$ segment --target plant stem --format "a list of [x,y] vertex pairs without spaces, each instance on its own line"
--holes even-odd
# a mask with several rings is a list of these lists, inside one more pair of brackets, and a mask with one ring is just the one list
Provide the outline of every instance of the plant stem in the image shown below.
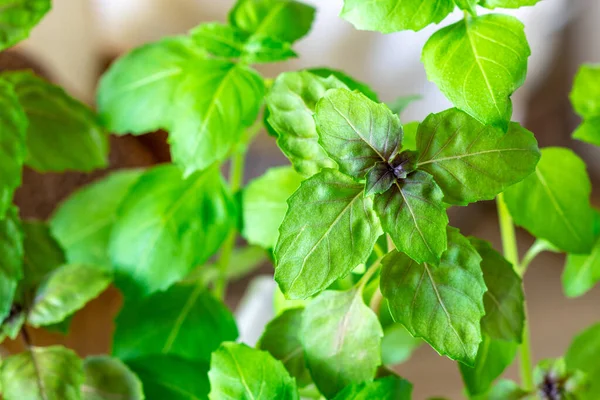
[[517,272],[520,276],[524,276],[523,275],[532,261],[541,253],[545,251],[554,251],[554,249],[545,241],[537,239],[533,244],[528,250],[521,261],[520,268]]
[[362,292],[363,289],[368,282],[375,273],[376,273],[380,266],[382,257],[380,257],[371,265],[357,283],[356,286],[357,287],[359,292]]
[[[516,271],[524,274],[525,270],[520,267],[519,263],[518,248],[514,226],[513,222],[503,198],[503,193],[497,196],[497,204],[500,228],[503,246],[504,254],[507,260],[511,263]],[[524,390],[531,391],[534,387],[530,339],[529,322],[526,314],[524,325],[522,342],[519,348],[519,359],[521,382]],[[524,305],[526,311],[526,302]]]

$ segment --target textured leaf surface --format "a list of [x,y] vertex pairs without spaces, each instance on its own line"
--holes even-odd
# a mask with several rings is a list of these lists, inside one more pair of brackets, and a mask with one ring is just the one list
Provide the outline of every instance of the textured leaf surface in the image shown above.
[[532,6],[542,0],[480,0],[480,5],[487,8],[491,9],[498,8],[518,8],[528,6]]
[[491,387],[493,383],[504,371],[507,367],[511,365],[515,358],[518,346],[516,343],[492,339],[485,335],[478,351],[474,366],[470,367],[459,363],[459,368],[468,393],[471,397],[486,393]]
[[263,34],[285,42],[294,42],[307,34],[311,28],[315,13],[315,9],[308,5],[300,2],[289,0],[239,0],[229,15],[229,20],[231,24],[249,33],[256,34]]
[[141,383],[137,376],[124,364],[119,360],[106,356],[94,356],[86,358],[83,365],[85,376],[85,380],[81,388],[83,400],[144,400],[144,395]]
[[350,385],[343,389],[333,400],[369,400],[373,399],[384,400],[411,400],[412,385],[407,381],[401,378],[394,376],[390,376],[367,383],[363,383]]
[[425,340],[438,352],[469,365],[474,363],[479,345],[482,339],[480,321],[484,314],[483,296],[486,288],[480,266],[481,258],[477,252],[463,236],[455,228],[448,228],[448,248],[442,257],[438,267],[427,263],[419,264],[397,251],[389,253],[382,261],[381,292],[388,300],[392,316],[406,327],[410,333]]
[[590,385],[589,390],[585,393],[584,400],[591,400],[599,398],[600,394],[600,364],[598,360],[600,357],[600,324],[595,324],[576,336],[569,347],[565,356],[565,360],[568,370],[579,370],[587,374],[588,381]]
[[383,194],[375,196],[374,207],[383,228],[391,237],[398,250],[402,251],[417,262],[427,262],[436,264],[447,247],[446,228],[448,221],[445,206],[442,202],[443,193],[431,175],[423,171],[416,171],[401,181],[396,181],[390,190]]
[[365,0],[345,0],[341,16],[345,19],[353,24],[357,29],[378,31],[384,33],[389,33],[404,30],[409,30],[418,31],[430,24],[441,22],[455,7],[453,0],[424,0],[419,2],[413,1],[379,0],[363,1]]
[[219,400],[227,398],[236,399],[252,399],[259,400],[282,399],[297,400],[299,397],[294,379],[290,376],[280,361],[275,359],[267,352],[251,348],[245,345],[227,342],[214,352],[211,358],[211,366],[209,375],[211,390],[209,396],[210,400]]
[[347,86],[347,88],[353,91],[359,91],[370,99],[376,102],[379,102],[378,96],[376,92],[370,87],[366,83],[359,81],[353,77],[350,76],[343,71],[326,67],[320,67],[316,68],[309,68],[307,71],[313,74],[317,75],[321,77],[326,78],[333,76]]
[[0,50],[3,50],[28,37],[31,30],[44,16],[51,9],[51,0],[0,0]]
[[523,227],[536,237],[548,241],[558,248],[567,252],[587,254],[591,251],[594,241],[593,229],[594,213],[590,203],[591,184],[583,161],[569,149],[563,148],[544,148],[535,172],[523,181],[507,189],[505,193],[505,200],[508,208],[516,224]]
[[[12,202],[13,196],[16,189],[21,185],[22,179],[22,169],[26,156],[26,142],[27,118],[12,87],[0,79],[0,197],[0,218],[4,217],[8,208]],[[1,20],[2,11],[0,11],[0,18]]]
[[424,46],[422,58],[429,80],[433,81],[453,104],[474,117],[486,125],[492,125],[506,131],[512,114],[512,104],[510,98],[513,92],[523,84],[527,69],[527,60],[531,52],[525,36],[523,24],[511,15],[490,14],[476,17],[471,17],[442,29],[434,34]]
[[23,247],[23,234],[20,221],[19,221],[16,208],[10,208],[5,218],[0,221],[0,323],[9,315],[18,284],[24,276],[23,259],[24,252]]
[[211,353],[224,341],[237,339],[238,334],[234,319],[230,311],[202,287],[178,284],[173,286],[166,292],[158,293],[139,301],[127,301],[116,319],[116,328],[113,340],[113,355],[124,360],[134,359],[145,355],[156,354],[170,354],[193,360],[209,361]]
[[262,176],[249,183],[242,193],[243,223],[242,236],[251,244],[259,245],[266,249],[274,248],[279,234],[278,229],[285,216],[287,209],[287,200],[298,188],[302,180],[301,176],[290,167],[279,167],[270,169]]
[[39,171],[46,172],[60,172],[68,170],[87,171],[107,166],[108,160],[108,139],[107,135],[98,123],[96,115],[84,104],[70,96],[61,88],[51,84],[29,72],[14,72],[4,75],[6,79],[11,82],[29,121],[27,132],[27,153],[26,164]]
[[377,239],[382,234],[379,222],[372,209],[372,199],[363,197],[363,185],[355,183],[352,179],[334,170],[326,169],[304,182],[288,201],[288,211],[280,228],[280,236],[275,250],[276,264],[275,279],[286,296],[290,298],[306,298],[326,288],[336,279],[344,276],[368,258]]
[[432,174],[445,195],[445,202],[461,205],[482,200],[490,200],[509,186],[519,182],[535,171],[540,154],[534,135],[516,123],[511,123],[508,132],[504,133],[497,129],[484,125],[460,110],[450,109],[437,114],[430,114],[419,127],[417,139],[417,149],[420,153],[417,167]]
[[576,76],[570,98],[575,110],[584,120],[580,126],[574,133],[574,138],[588,142],[596,145],[600,145],[600,83],[600,65],[582,65]]
[[112,279],[110,272],[106,270],[91,266],[79,264],[70,264],[61,267],[52,272],[40,286],[36,293],[27,319],[28,323],[35,327],[56,324],[83,307],[86,303],[96,297],[109,286]]
[[6,400],[78,400],[82,399],[80,387],[84,380],[84,375],[81,361],[74,352],[61,346],[52,346],[50,347],[34,347],[21,353],[11,356],[3,360],[0,370],[0,380],[4,398]]
[[369,99],[365,95],[344,89],[335,89],[327,92],[316,105],[315,118],[320,143],[331,158],[337,162],[341,172],[360,179],[378,162],[387,162],[398,151],[402,138],[402,126],[398,117],[384,104],[378,104]]
[[154,168],[144,173],[125,197],[117,214],[117,219],[111,235],[110,254],[118,275],[123,279],[123,284],[142,294],[147,294],[159,290],[164,290],[190,272],[194,267],[202,264],[217,251],[235,221],[235,213],[231,197],[216,166],[204,171],[199,171],[184,180],[181,170],[176,165],[162,165]]
[[143,171],[138,170],[129,170],[116,172],[101,180],[83,188],[71,195],[57,210],[50,221],[50,227],[53,234],[65,250],[67,258],[70,263],[82,263],[107,267],[111,266],[108,250],[108,246],[111,230],[116,220],[118,207],[132,185],[138,180]]
[[383,335],[382,329],[376,315],[363,302],[362,293],[353,290],[344,292],[328,291],[324,292],[308,304],[304,312],[300,337],[304,350],[307,363],[314,381],[321,393],[330,398],[348,385],[370,381],[374,378],[376,369],[381,363],[381,339]]
[[493,339],[496,339],[521,343],[525,318],[524,297],[521,278],[516,273],[510,263],[487,242],[471,237],[470,241],[482,258],[481,267],[488,291],[484,295],[484,302],[486,314],[481,321],[481,325],[484,332]]
[[337,165],[330,159],[325,151],[318,142],[318,136],[313,116],[316,103],[329,89],[347,87],[335,77],[321,77],[306,71],[297,72],[287,72],[278,76],[266,99],[266,103],[270,112],[268,122],[278,134],[277,143],[281,150],[290,160],[295,169],[304,176],[309,177],[317,173],[323,168],[333,168]]
[[454,0],[454,2],[459,8],[468,12],[472,14],[472,15],[476,15],[476,7],[478,4],[479,0]]
[[253,70],[246,66],[221,59],[209,58],[202,49],[194,44],[193,39],[184,37],[165,39],[136,49],[116,62],[103,77],[100,83],[97,102],[101,115],[108,129],[119,134],[131,133],[140,134],[161,129],[169,130],[172,155],[175,162],[183,166],[188,174],[207,167],[226,156],[239,138],[242,130],[252,124],[257,117],[264,90],[262,78]]
[[195,362],[171,355],[151,355],[127,361],[127,365],[139,378],[142,382],[146,400],[208,400],[209,386],[208,374],[209,364],[202,362]]
[[257,345],[259,349],[268,351],[272,356],[281,361],[291,376],[295,378],[299,386],[303,387],[312,382],[309,372],[305,364],[303,349],[300,340],[300,332],[302,321],[303,308],[292,308],[284,311],[269,323],[266,327]]

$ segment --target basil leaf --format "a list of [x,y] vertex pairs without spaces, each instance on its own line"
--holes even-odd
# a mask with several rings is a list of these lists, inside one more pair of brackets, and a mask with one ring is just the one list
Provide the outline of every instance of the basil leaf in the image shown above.
[[393,170],[387,162],[377,162],[369,171],[366,176],[365,193],[366,196],[370,196],[376,194],[380,194],[384,193],[390,189],[397,179]]
[[117,209],[133,184],[139,179],[143,172],[139,170],[126,170],[113,173],[103,179],[85,187],[72,194],[55,212],[50,221],[50,226],[52,233],[65,250],[67,259],[71,263],[80,263],[107,267],[111,267],[110,259],[108,253],[108,246],[110,234],[117,217]]
[[346,87],[343,83],[331,76],[323,78],[306,71],[280,73],[265,100],[270,113],[268,119],[268,123],[277,133],[277,143],[281,150],[290,160],[295,169],[306,178],[318,173],[322,168],[333,168],[337,165],[327,155],[323,148],[318,144],[318,136],[313,116],[316,103],[329,89]]
[[[2,129],[0,133],[0,163],[0,202],[0,218],[4,218],[13,198],[15,190],[22,184],[22,169],[26,156],[26,142],[27,118],[12,87],[0,79],[0,125]],[[0,10],[0,27],[2,13]]]
[[343,292],[331,291],[325,291],[307,305],[303,315],[300,337],[303,346],[307,364],[316,385],[327,398],[331,398],[348,385],[370,381],[374,378],[377,367],[381,364],[381,340],[383,332],[377,317],[370,308],[365,305],[360,291],[352,290]]
[[533,6],[541,0],[480,0],[480,5],[487,8],[491,9],[498,8],[518,8],[528,6]]
[[193,360],[209,361],[211,353],[217,348],[222,341],[235,340],[238,335],[237,327],[230,311],[201,286],[176,284],[165,292],[157,293],[145,299],[127,301],[116,319],[116,328],[113,340],[113,355],[123,360],[128,360],[151,354],[170,354]]
[[267,352],[251,348],[245,345],[228,342],[223,344],[213,354],[211,358],[211,367],[208,374],[211,388],[208,399],[215,400],[220,400],[224,398],[240,399],[245,398],[258,400],[277,399],[286,399],[295,400],[299,398],[294,378],[291,378],[281,362],[275,359]]
[[352,92],[346,89],[335,89],[327,92],[316,105],[315,118],[320,143],[331,158],[337,162],[341,172],[359,179],[364,177],[367,171],[378,162],[387,162],[398,152],[402,138],[402,126],[397,115],[393,114],[385,104],[378,104],[370,100],[363,94]]
[[3,50],[11,46],[28,37],[30,32],[40,21],[51,8],[51,0],[19,0],[13,1],[3,0],[0,6],[0,50]]
[[416,121],[407,123],[403,127],[403,133],[402,148],[404,149],[416,151],[417,149],[417,136],[418,128],[420,124]]
[[276,264],[275,279],[288,298],[306,298],[325,289],[338,278],[345,276],[358,265],[366,261],[372,251],[377,238],[381,235],[381,229],[372,207],[372,199],[363,197],[363,185],[357,184],[350,178],[335,170],[326,169],[301,184],[300,188],[288,199],[288,211],[279,230],[280,234],[275,251]]
[[368,400],[372,399],[385,400],[411,400],[412,386],[407,380],[394,376],[389,376],[370,382],[350,385],[343,389],[333,400]]
[[527,60],[530,54],[530,49],[525,36],[523,24],[515,17],[497,14],[490,14],[476,17],[467,17],[463,20],[438,31],[428,40],[423,50],[422,58],[429,80],[435,83],[454,105],[471,115],[486,125],[491,125],[506,131],[512,114],[511,94],[524,83],[527,69]]
[[600,116],[595,118],[591,118],[583,121],[581,125],[577,128],[573,134],[573,138],[598,146],[600,146]]
[[485,283],[488,289],[484,296],[484,302],[486,314],[481,321],[482,330],[493,339],[509,341],[521,343],[525,318],[524,295],[521,278],[516,273],[510,263],[487,242],[470,236],[470,242],[482,258],[481,266]]
[[518,347],[517,343],[491,339],[487,335],[483,335],[483,340],[479,347],[473,368],[459,363],[459,368],[468,393],[470,398],[488,392],[494,382],[514,360]]
[[471,15],[476,16],[476,7],[478,4],[479,0],[454,0],[454,3],[461,9],[470,13]]
[[440,113],[429,115],[419,127],[417,139],[417,150],[421,153],[416,167],[432,174],[445,195],[444,201],[451,204],[464,205],[482,200],[490,200],[510,186],[522,180],[534,171],[541,155],[534,135],[516,123],[511,123],[506,133],[492,127],[487,127],[460,110],[451,109]]
[[320,67],[316,68],[310,68],[306,70],[315,75],[325,78],[334,77],[346,85],[347,88],[353,91],[358,91],[368,97],[371,101],[379,102],[377,93],[366,84],[357,80],[349,75],[342,71],[326,67]]
[[597,83],[600,78],[600,65],[588,65],[582,65],[575,78],[573,88],[570,97],[575,110],[584,120],[581,126],[575,132],[573,137],[596,145],[600,145],[600,85]]
[[300,2],[289,0],[238,0],[231,12],[229,16],[229,20],[232,25],[242,30],[252,34],[263,34],[285,42],[294,42],[304,36],[310,31],[315,14],[315,9],[308,5]]
[[591,400],[600,397],[600,365],[598,362],[600,355],[600,324],[595,324],[582,332],[574,338],[567,351],[565,357],[566,366],[569,371],[579,370],[587,374],[589,385],[588,390],[582,400]]
[[452,0],[425,0],[422,2],[408,2],[393,0],[379,0],[371,2],[366,2],[362,0],[345,0],[343,9],[341,13],[341,17],[352,23],[356,29],[363,30],[372,30],[387,33],[404,30],[409,30],[418,31],[431,24],[436,24],[440,22],[453,10],[455,5]]
[[62,172],[67,170],[88,171],[107,166],[109,145],[107,135],[98,123],[96,115],[85,105],[67,94],[62,88],[51,84],[29,72],[13,72],[2,75],[6,80],[12,83],[16,94],[27,116],[29,123],[27,131],[27,156],[25,164],[41,172]]
[[278,229],[285,216],[287,209],[287,200],[298,188],[302,180],[301,176],[289,167],[270,168],[265,174],[249,183],[242,193],[243,225],[242,236],[251,244],[259,245],[266,249],[274,248],[279,234]]
[[481,258],[477,252],[456,228],[448,228],[448,249],[444,252],[438,266],[427,263],[418,264],[406,255],[397,251],[390,252],[382,261],[383,268],[380,281],[382,295],[389,301],[390,311],[395,320],[403,324],[413,336],[421,337],[426,341],[438,352],[468,365],[474,365],[478,347],[482,339],[480,321],[484,314],[483,296],[486,288],[480,266]]
[[60,267],[51,273],[40,286],[36,292],[35,297],[26,321],[32,326],[37,327],[59,323],[67,317],[83,307],[87,302],[96,297],[107,288],[111,281],[111,274],[105,270],[85,265],[72,264]]
[[41,399],[48,400],[81,400],[81,394],[80,387],[84,380],[84,375],[81,361],[74,352],[61,346],[52,346],[48,347],[33,347],[21,353],[7,357],[2,362],[0,370],[0,382],[5,400]]
[[180,169],[173,165],[163,165],[151,169],[144,173],[132,187],[123,200],[117,214],[117,220],[112,231],[110,243],[110,254],[117,273],[117,282],[142,295],[146,295],[158,290],[164,290],[185,276],[196,266],[202,264],[216,252],[234,224],[235,212],[232,198],[224,183],[217,166],[198,172],[184,179]]
[[239,140],[242,130],[254,122],[258,114],[264,90],[264,83],[256,71],[244,65],[209,57],[188,37],[174,37],[140,47],[123,57],[111,66],[100,82],[97,101],[101,115],[108,129],[119,134],[131,133],[140,134],[161,129],[169,131],[173,160],[184,168],[187,174],[204,169],[212,164],[225,158],[234,144]]
[[374,209],[379,217],[384,231],[388,233],[399,251],[403,252],[416,261],[437,264],[442,254],[447,249],[447,241],[446,228],[448,221],[445,206],[442,202],[443,194],[431,175],[422,171],[416,171],[403,180],[396,181],[390,190],[383,194],[374,196]]
[[82,400],[111,400],[116,399],[143,400],[144,396],[141,383],[137,376],[124,364],[119,360],[106,356],[95,356],[86,358],[83,365],[85,376],[85,380],[82,387]]
[[208,363],[191,361],[172,355],[162,355],[156,354],[127,361],[127,366],[141,379],[146,400],[188,400],[192,399],[207,400],[210,387],[207,373],[209,368]]
[[9,316],[19,281],[24,278],[23,257],[24,253],[23,246],[23,234],[21,224],[18,217],[16,208],[12,207],[8,209],[6,217],[0,221],[0,322]]
[[273,357],[282,362],[284,366],[291,376],[295,378],[300,387],[304,387],[312,382],[310,374],[306,366],[301,342],[299,337],[302,321],[302,316],[304,309],[300,307],[285,310],[270,322],[266,327],[257,345],[257,348],[268,351]]
[[497,384],[493,386],[489,393],[479,396],[473,397],[473,400],[517,400],[526,399],[531,393],[520,388],[515,382],[504,379],[500,379]]
[[566,252],[580,254],[586,254],[591,251],[594,241],[593,229],[594,213],[590,203],[591,184],[583,161],[569,149],[563,148],[544,148],[535,173],[519,183],[507,189],[505,193],[505,200],[508,208],[516,224],[526,229],[535,237],[547,240],[553,245]]

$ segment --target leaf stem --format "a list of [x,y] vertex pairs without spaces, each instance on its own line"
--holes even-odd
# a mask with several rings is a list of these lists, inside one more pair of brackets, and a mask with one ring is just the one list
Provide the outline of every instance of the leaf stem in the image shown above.
[[[497,207],[504,254],[507,260],[511,263],[516,272],[522,271],[524,274],[525,270],[519,266],[518,246],[516,238],[515,229],[512,218],[504,201],[503,194],[499,194],[497,198]],[[526,316],[524,326],[522,342],[519,347],[519,351],[521,384],[526,391],[532,391],[534,387],[533,370],[531,351],[529,323],[526,310]]]
[[383,298],[382,291],[381,293],[380,287],[377,287],[370,301],[369,306],[373,311],[376,315],[379,315],[379,312]]
[[537,239],[533,244],[528,250],[520,263],[520,267],[518,271],[515,271],[521,276],[523,276],[531,262],[541,253],[545,251],[552,251],[553,249],[551,245],[547,242],[543,240]]
[[381,263],[382,257],[380,257],[371,265],[357,283],[356,286],[359,292],[362,292],[365,286],[371,278],[377,271],[379,268]]

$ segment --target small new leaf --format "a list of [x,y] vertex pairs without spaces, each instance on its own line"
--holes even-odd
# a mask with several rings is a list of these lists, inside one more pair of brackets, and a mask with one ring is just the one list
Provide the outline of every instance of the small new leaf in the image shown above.
[[477,252],[465,238],[455,228],[448,228],[448,247],[437,266],[426,263],[418,264],[406,255],[397,251],[390,252],[382,261],[383,266],[380,283],[382,293],[388,300],[392,316],[406,327],[410,333],[425,340],[439,353],[472,366],[475,360],[479,345],[482,340],[480,321],[485,313],[483,298],[486,288],[480,266],[481,258]]
[[475,17],[468,17],[435,33],[424,46],[422,58],[429,79],[435,83],[451,102],[457,107],[471,115],[486,125],[492,125],[506,132],[512,113],[512,104],[510,98],[513,92],[523,84],[527,69],[527,60],[530,54],[530,49],[525,36],[523,24],[515,17],[497,14],[491,14]]
[[212,354],[209,376],[211,390],[209,394],[209,400],[220,400],[225,398],[262,400],[281,399],[298,400],[299,397],[294,378],[290,376],[280,361],[275,359],[267,352],[254,349],[242,344],[226,342]]
[[3,0],[0,4],[0,51],[5,49],[28,37],[30,32],[34,26],[38,24],[40,21],[51,8],[51,0]]
[[145,399],[140,380],[128,367],[119,360],[106,356],[93,356],[85,359],[83,366],[85,376],[85,380],[81,388],[82,394],[82,400],[111,400],[116,399],[141,400]]
[[304,312],[300,337],[303,346],[307,364],[316,385],[327,398],[331,398],[348,385],[371,381],[374,377],[376,369],[381,363],[381,340],[383,332],[377,317],[370,308],[365,305],[360,291],[352,290],[343,292],[329,291],[324,292],[308,304]]
[[484,200],[490,200],[510,186],[522,180],[534,171],[541,155],[534,135],[516,123],[510,123],[508,132],[504,133],[498,129],[484,125],[467,114],[457,109],[450,109],[437,114],[430,114],[419,127],[417,137],[417,150],[421,153],[416,166],[420,169],[428,172],[433,176],[445,195],[444,201],[451,204],[464,205],[468,203]]
[[355,384],[350,385],[343,389],[333,400],[370,400],[374,399],[381,400],[411,400],[412,385],[406,380],[396,376],[383,377],[372,382]]
[[325,289],[335,280],[346,275],[358,265],[366,261],[373,249],[375,242],[382,232],[379,222],[372,208],[372,200],[363,196],[364,185],[355,183],[351,178],[335,170],[326,169],[304,182],[288,201],[288,211],[279,230],[280,234],[275,251],[276,265],[275,278],[284,294],[289,298],[306,298]]

